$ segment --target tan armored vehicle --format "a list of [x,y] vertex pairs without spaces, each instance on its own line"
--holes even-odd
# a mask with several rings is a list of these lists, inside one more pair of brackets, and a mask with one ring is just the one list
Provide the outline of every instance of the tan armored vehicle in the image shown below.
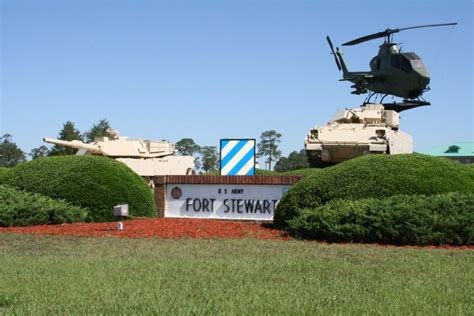
[[331,121],[323,127],[316,127],[310,130],[305,141],[305,149],[311,166],[321,167],[338,163],[364,154],[381,153],[392,154],[413,153],[413,148],[411,136],[399,130],[399,126],[400,120],[398,112],[391,110],[385,110],[382,104],[367,104],[359,108],[349,109],[338,111]]
[[139,139],[133,140],[123,136],[119,136],[118,131],[110,130],[111,138],[108,137],[98,138],[92,143],[84,143],[78,140],[66,141],[49,138],[43,138],[45,142],[62,146],[79,149],[76,155],[84,155],[88,154],[106,156],[122,162],[138,174],[143,177],[149,180],[154,176],[159,175],[187,175],[192,174],[194,166],[194,157],[190,156],[174,156],[175,152],[175,145],[167,141],[143,140]]

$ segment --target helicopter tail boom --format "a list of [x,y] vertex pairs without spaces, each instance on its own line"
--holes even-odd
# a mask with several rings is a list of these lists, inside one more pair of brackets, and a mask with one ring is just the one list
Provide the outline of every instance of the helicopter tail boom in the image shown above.
[[336,51],[336,55],[340,63],[343,74],[343,79],[348,80],[351,78],[350,73],[344,59],[342,50],[340,50],[337,46]]

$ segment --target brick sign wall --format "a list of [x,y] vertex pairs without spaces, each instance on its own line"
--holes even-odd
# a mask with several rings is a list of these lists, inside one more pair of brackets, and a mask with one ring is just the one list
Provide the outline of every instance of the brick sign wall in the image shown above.
[[157,211],[164,217],[178,217],[211,218],[238,220],[272,220],[276,206],[283,195],[291,185],[298,181],[301,177],[293,176],[161,176],[155,178],[155,198]]

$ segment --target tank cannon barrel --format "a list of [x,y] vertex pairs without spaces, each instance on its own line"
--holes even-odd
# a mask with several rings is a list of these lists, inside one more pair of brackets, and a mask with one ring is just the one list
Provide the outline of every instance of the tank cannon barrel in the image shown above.
[[87,144],[77,140],[67,141],[57,139],[49,138],[43,138],[43,141],[48,143],[66,147],[74,148],[79,149],[83,149],[91,152],[94,153],[100,154],[102,152],[99,147],[91,144]]

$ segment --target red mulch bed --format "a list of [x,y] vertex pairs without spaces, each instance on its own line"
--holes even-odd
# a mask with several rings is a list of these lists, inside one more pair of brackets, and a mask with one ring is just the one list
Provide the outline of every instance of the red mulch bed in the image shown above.
[[[116,222],[94,223],[81,223],[50,225],[43,225],[23,227],[0,227],[0,233],[10,232],[14,233],[70,236],[93,237],[146,238],[227,238],[231,239],[240,238],[249,238],[268,239],[287,240],[292,239],[284,231],[264,227],[260,224],[253,222],[229,221],[223,220],[201,219],[171,218],[147,218],[145,219],[136,219],[124,221],[124,230],[118,231]],[[474,245],[458,246],[443,245],[439,246],[400,246],[380,244],[371,244],[377,247],[394,247],[424,249],[474,250]]]
[[12,227],[4,228],[0,227],[0,233],[5,232],[48,235],[78,236],[89,237],[117,237],[140,238],[149,238],[153,237],[162,238],[244,238],[249,237],[263,239],[289,239],[286,233],[281,231],[264,227],[259,224],[251,222],[244,222],[202,219],[166,218],[150,218],[146,219],[136,219],[124,221],[124,230],[118,231],[116,222],[94,223],[81,223],[50,225],[43,225],[23,227]]

